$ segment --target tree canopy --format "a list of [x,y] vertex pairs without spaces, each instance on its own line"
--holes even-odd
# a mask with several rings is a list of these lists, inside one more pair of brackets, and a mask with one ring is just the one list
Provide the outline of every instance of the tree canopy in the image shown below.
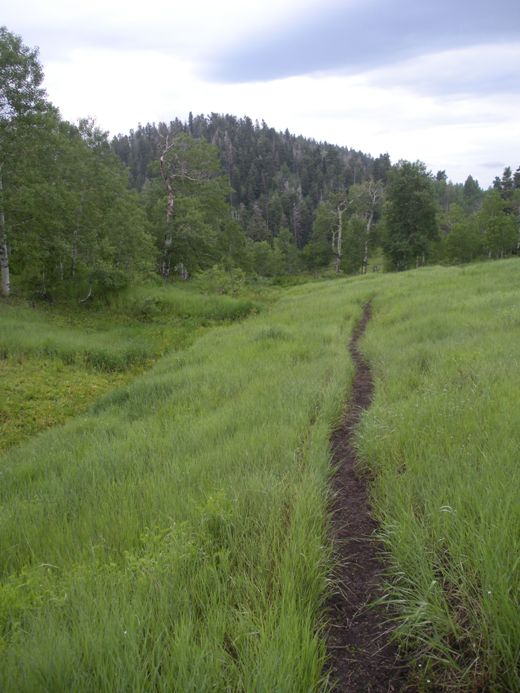
[[437,238],[438,230],[436,218],[436,209],[432,176],[422,162],[400,161],[390,173],[386,194],[384,248],[394,268],[400,270],[406,269],[414,265],[425,264],[431,242]]
[[264,122],[217,114],[142,126],[111,139],[89,118],[74,124],[64,121],[46,96],[37,49],[25,46],[20,36],[0,27],[0,249],[1,293],[7,297],[13,289],[51,300],[65,296],[84,301],[102,297],[154,272],[169,280],[202,272],[274,275],[330,269],[336,273],[366,273],[372,251],[383,250],[388,268],[402,270],[429,262],[466,262],[485,257],[500,258],[520,251],[520,168],[506,167],[488,192],[470,175],[463,184],[451,183],[443,169],[433,176],[422,162],[400,161],[393,166],[387,153],[375,158],[358,151],[274,130]]

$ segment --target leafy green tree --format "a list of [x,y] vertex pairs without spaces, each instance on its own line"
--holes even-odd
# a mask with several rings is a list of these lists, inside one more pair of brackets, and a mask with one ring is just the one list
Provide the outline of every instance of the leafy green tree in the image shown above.
[[511,212],[516,223],[517,233],[516,254],[520,254],[520,185],[514,189],[512,197],[510,206],[511,208]]
[[196,140],[185,134],[165,129],[163,149],[159,161],[158,172],[147,193],[148,203],[161,257],[160,272],[166,280],[176,266],[184,276],[195,271],[211,267],[217,260],[217,233],[223,222],[230,217],[227,201],[230,191],[230,187],[222,173],[217,151],[215,147],[201,140]]
[[435,201],[432,177],[422,162],[400,161],[390,172],[384,213],[385,223],[385,234],[383,249],[393,268],[403,271],[413,265],[418,266],[426,262],[430,245],[438,236]]
[[292,236],[288,228],[282,228],[279,234],[274,240],[274,248],[276,253],[280,260],[281,270],[283,274],[296,274],[300,268],[300,257],[298,249],[295,244]]
[[477,215],[470,215],[466,214],[460,205],[454,204],[450,206],[447,222],[447,232],[444,237],[442,245],[444,258],[450,262],[457,263],[471,262],[481,256],[484,251],[484,240],[483,235],[480,229]]
[[49,109],[42,86],[43,72],[38,59],[38,51],[25,46],[19,36],[8,31],[6,27],[0,27],[0,255],[1,293],[5,296],[9,295],[11,288],[9,256],[10,234],[10,224],[5,197],[15,176],[13,171],[20,168],[21,161],[26,156],[25,152],[32,152],[32,135],[38,123],[39,116]]
[[503,198],[497,189],[491,189],[485,194],[482,209],[479,215],[479,220],[484,236],[484,240],[486,248],[490,257],[501,258],[510,254],[516,249],[518,237],[518,223],[514,216],[510,212],[509,202]]
[[341,266],[344,272],[348,274],[354,274],[360,272],[365,273],[365,264],[366,240],[367,236],[366,231],[366,221],[360,215],[355,215],[348,219],[346,226],[344,242],[344,252]]
[[129,189],[127,172],[111,150],[106,135],[88,119],[75,126],[61,120],[56,110],[47,102],[41,84],[44,75],[37,59],[37,51],[24,46],[20,38],[2,28],[0,32],[0,213],[0,257],[2,268],[2,294],[7,295],[10,290],[11,268],[21,287],[48,298],[60,295],[97,297],[119,288],[150,266],[152,247],[143,208],[135,192]]
[[327,202],[321,202],[316,210],[310,242],[305,246],[304,253],[304,258],[309,269],[315,269],[328,266],[331,262],[334,256],[334,251],[332,245],[332,232],[336,219],[333,207]]
[[282,260],[278,251],[266,241],[250,242],[250,244],[253,260],[254,271],[261,276],[275,276],[283,273]]
[[12,245],[13,268],[24,286],[40,296],[50,297],[56,295],[97,298],[124,286],[131,278],[147,270],[152,265],[153,251],[144,211],[136,193],[128,188],[126,171],[110,149],[106,135],[89,120],[81,121],[78,127],[48,116],[46,133],[40,132],[38,143],[39,157],[30,169],[19,171],[21,185],[17,187],[17,193],[8,199],[15,230]]
[[246,238],[239,223],[235,219],[231,217],[221,220],[220,228],[217,234],[217,240],[216,253],[223,268],[230,272],[235,269],[239,268],[246,272],[252,271],[252,261]]

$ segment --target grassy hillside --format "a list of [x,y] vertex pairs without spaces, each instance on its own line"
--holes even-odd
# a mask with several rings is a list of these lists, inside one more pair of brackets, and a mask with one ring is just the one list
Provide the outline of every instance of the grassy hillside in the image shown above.
[[328,571],[325,544],[325,506],[328,469],[328,438],[331,421],[337,416],[351,373],[345,350],[346,339],[361,310],[365,288],[336,282],[292,289],[270,310],[237,325],[213,328],[186,351],[163,357],[152,370],[98,401],[89,413],[12,450],[1,459],[2,531],[0,537],[0,607],[1,641],[0,688],[7,691],[220,690],[309,690],[318,686],[325,651],[316,629]]
[[392,555],[392,585],[388,596],[401,614],[400,635],[415,654],[415,672],[428,690],[428,679],[436,691],[444,684],[454,690],[520,691],[520,484],[518,412],[520,408],[520,263],[516,260],[458,268],[430,268],[378,280],[372,321],[364,345],[376,376],[376,398],[364,421],[358,440],[362,457],[375,476],[374,496],[384,538]]
[[[412,658],[413,675],[422,690],[520,691],[520,540],[519,445],[520,373],[518,368],[520,265],[514,260],[457,268],[427,268],[397,275],[375,275],[283,289],[277,302],[241,323],[216,326],[215,308],[198,303],[171,326],[187,330],[186,349],[162,356],[149,371],[98,399],[88,412],[13,449],[0,458],[0,689],[8,691],[217,690],[300,691],[324,688],[323,601],[330,573],[330,548],[326,538],[329,465],[328,438],[353,374],[345,345],[365,301],[373,297],[373,316],[362,345],[375,375],[375,401],[363,418],[357,441],[364,466],[371,470],[374,506],[389,555],[387,600],[398,617],[400,642]],[[114,338],[120,329],[134,330],[136,314],[149,345],[166,324],[171,305],[189,305],[194,297],[167,299],[160,291],[152,297],[136,294],[116,309],[113,350],[123,354],[125,341]],[[68,319],[61,334],[86,328]],[[92,375],[111,375],[82,362]]]

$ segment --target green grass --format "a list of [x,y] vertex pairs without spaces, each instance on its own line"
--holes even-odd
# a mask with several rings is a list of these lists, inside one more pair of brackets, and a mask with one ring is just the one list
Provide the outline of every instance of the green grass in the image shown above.
[[364,419],[359,438],[362,459],[375,475],[374,496],[384,540],[391,555],[391,583],[388,596],[400,615],[399,632],[403,643],[414,653],[416,675],[425,689],[432,689],[520,691],[520,480],[519,449],[520,374],[519,363],[520,327],[520,266],[517,260],[448,269],[430,268],[379,280],[373,318],[363,345],[376,375],[376,397]]
[[93,401],[109,390],[135,377],[135,369],[125,373],[101,372],[76,365],[67,365],[58,359],[26,358],[20,359],[15,356],[0,360],[0,379],[2,386],[0,393],[0,453],[12,446],[48,427],[63,423],[67,419],[87,409]]
[[[371,470],[373,502],[389,557],[387,599],[397,617],[399,642],[411,658],[415,680],[420,690],[489,690],[498,693],[520,690],[520,536],[519,449],[520,371],[518,367],[520,270],[517,259],[458,268],[428,268],[396,275],[376,275],[277,289],[260,313],[231,326],[230,319],[256,311],[254,299],[244,313],[215,312],[200,294],[163,300],[161,286],[153,293],[153,309],[134,321],[147,294],[138,289],[113,307],[115,318],[104,326],[116,351],[134,343],[126,337],[136,329],[155,355],[168,351],[168,329],[186,325],[186,349],[164,355],[149,372],[97,399],[88,412],[7,452],[0,461],[0,690],[12,691],[310,691],[328,687],[324,678],[323,601],[329,583],[331,552],[326,536],[329,465],[328,438],[353,374],[344,346],[366,300],[373,296],[374,313],[362,345],[372,365],[376,386],[374,403],[363,418],[357,439],[363,465]],[[91,312],[88,320],[46,316],[49,332],[67,345],[69,332],[84,336],[76,352],[101,335],[102,316]],[[89,366],[81,355],[72,365],[104,377],[115,375]],[[25,363],[23,347],[7,356]]]
[[264,296],[242,290],[243,295],[237,297],[213,293],[204,293],[198,290],[196,279],[190,285],[180,286],[173,285],[151,286],[137,286],[113,299],[111,308],[133,318],[148,320],[156,320],[177,318],[186,319],[195,319],[199,321],[232,321],[243,318],[251,313],[259,310]]
[[365,301],[366,288],[342,281],[291,289],[276,305],[245,322],[208,331],[187,350],[165,356],[149,372],[100,399],[88,413],[9,451],[1,460],[0,607],[0,689],[7,691],[202,691],[211,690],[302,691],[315,689],[323,677],[324,646],[319,632],[320,610],[328,578],[328,551],[325,538],[329,432],[352,374],[344,345]]
[[195,328],[242,319],[251,313],[259,310],[260,304],[247,298],[202,294],[196,291],[169,286],[141,286],[130,290],[113,301],[112,307],[99,306],[92,308],[65,306],[55,308],[42,306],[37,309],[18,304],[0,303],[0,358],[11,356],[23,357],[58,358],[65,363],[86,366],[99,371],[124,371],[134,366],[146,364],[165,353],[173,346],[186,346]]
[[93,307],[64,305],[50,306],[43,304],[30,307],[21,303],[0,303],[0,375],[2,382],[0,397],[0,452],[41,430],[64,421],[68,418],[83,411],[104,392],[132,379],[168,351],[187,348],[207,327],[244,318],[248,313],[258,310],[260,304],[248,298],[237,299],[224,296],[207,296],[193,289],[165,286],[161,287],[136,287],[118,298],[114,305]]

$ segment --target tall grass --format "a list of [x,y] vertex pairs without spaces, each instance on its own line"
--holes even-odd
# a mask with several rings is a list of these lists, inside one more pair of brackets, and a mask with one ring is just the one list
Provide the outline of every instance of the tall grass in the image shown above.
[[136,286],[112,300],[112,308],[120,311],[135,318],[149,320],[165,318],[187,318],[210,321],[232,321],[242,318],[259,309],[260,303],[246,296],[235,297],[216,293],[202,293],[187,286],[164,285],[162,286]]
[[85,365],[99,371],[123,371],[136,365],[142,365],[161,355],[173,346],[184,345],[189,341],[189,333],[200,326],[238,320],[259,309],[259,304],[249,299],[217,295],[207,295],[171,286],[138,286],[113,299],[110,309],[102,306],[89,310],[77,306],[74,311],[67,307],[52,311],[30,309],[21,305],[0,304],[0,358],[20,357],[58,358],[67,364]]
[[150,372],[100,400],[89,414],[35,438],[1,458],[0,609],[0,689],[7,691],[194,691],[213,690],[302,691],[315,689],[321,681],[324,650],[318,627],[328,571],[325,533],[330,424],[337,417],[351,373],[344,345],[366,295],[365,285],[337,282],[291,289],[275,307],[241,324],[210,330],[187,351],[163,357]]
[[362,420],[358,441],[362,463],[372,471],[374,505],[389,554],[388,599],[397,613],[400,642],[413,654],[416,679],[420,689],[520,691],[520,520],[517,412],[520,408],[518,263],[512,260],[463,268],[427,268],[412,272],[292,287],[275,305],[242,323],[209,330],[186,351],[165,355],[150,372],[99,400],[88,413],[13,450],[0,459],[0,689],[8,691],[198,691],[203,690],[308,691],[327,686],[322,674],[325,655],[320,625],[331,559],[326,533],[328,437],[353,373],[344,346],[366,300],[374,295],[374,311],[363,344],[376,376],[375,401]]
[[399,632],[404,643],[416,654],[416,673],[426,690],[430,681],[434,689],[520,691],[520,484],[518,412],[520,408],[519,346],[520,342],[520,268],[516,259],[497,263],[450,269],[426,269],[380,280],[374,305],[374,317],[363,344],[377,377],[374,403],[363,419],[359,442],[362,459],[375,474],[374,497],[385,541],[390,552],[392,578],[388,597],[400,613]]
[[90,403],[104,392],[133,377],[170,349],[184,349],[197,338],[205,328],[215,324],[241,319],[259,306],[256,302],[216,295],[207,297],[196,290],[172,286],[154,287],[137,286],[115,299],[113,305],[78,306],[69,304],[24,306],[20,301],[16,304],[0,303],[0,440],[0,452],[37,432],[85,410]]
[[143,364],[154,355],[153,345],[135,329],[131,335],[125,335],[116,329],[85,330],[81,327],[56,324],[45,315],[38,311],[16,306],[2,305],[0,315],[0,357],[5,359],[10,356],[21,358],[37,357],[42,358],[57,358],[66,364],[74,364],[85,365],[100,371],[123,371],[136,364]]

